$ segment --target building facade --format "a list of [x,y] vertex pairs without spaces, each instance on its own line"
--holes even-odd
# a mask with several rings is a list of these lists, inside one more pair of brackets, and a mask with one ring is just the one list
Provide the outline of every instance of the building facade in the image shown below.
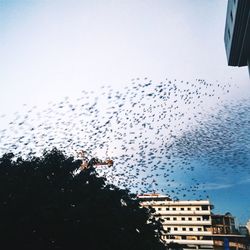
[[224,215],[216,214],[216,215],[211,212],[212,206],[209,200],[181,200],[175,201],[164,195],[156,194],[145,194],[143,195],[139,195],[138,198],[142,207],[152,207],[155,211],[153,215],[161,221],[165,232],[162,235],[162,240],[167,244],[176,243],[180,245],[182,249],[203,249],[212,250],[210,249],[221,250],[227,249],[230,250],[250,250],[249,245],[249,237],[245,235],[240,234],[235,225],[235,219],[229,212]]
[[247,221],[246,228],[248,229],[248,233],[250,236],[250,218],[248,222]]
[[247,227],[245,226],[239,226],[239,233],[243,235],[249,236],[249,232]]
[[177,243],[181,245],[183,249],[213,249],[212,231],[211,228],[212,224],[211,215],[211,205],[209,200],[185,201],[173,201],[168,197],[163,195],[155,194],[148,195],[140,195],[139,198],[140,202],[143,207],[151,207],[155,209],[154,216],[161,219],[164,228],[166,232],[162,236],[162,240],[168,244],[172,242]]
[[233,66],[239,66],[239,67],[248,65],[249,73],[250,74],[250,0],[228,0],[227,12],[225,30],[224,35],[224,39],[227,57],[228,65]]
[[214,245],[214,249],[217,250],[229,249],[232,250],[245,250],[249,249],[248,246],[249,245],[248,238],[246,235],[240,234],[240,232],[236,229],[235,224],[235,218],[229,213],[224,214],[226,215],[216,215],[212,214],[212,226]]
[[235,218],[229,213],[224,214],[226,215],[222,215],[212,214],[212,224],[213,234],[233,234],[237,233],[237,232],[235,224]]

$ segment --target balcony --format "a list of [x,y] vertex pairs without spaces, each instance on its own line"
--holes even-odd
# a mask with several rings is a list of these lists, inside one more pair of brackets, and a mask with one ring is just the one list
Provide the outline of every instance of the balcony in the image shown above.
[[162,224],[167,226],[172,225],[178,225],[182,226],[191,225],[200,226],[207,225],[211,225],[211,221],[207,220],[209,221],[198,221],[194,220],[190,221],[174,220],[164,220],[164,222]]
[[201,210],[185,211],[180,211],[160,210],[162,211],[157,211],[153,214],[156,216],[165,216],[176,215],[174,216],[181,215],[188,215],[186,216],[191,215],[211,215],[211,212],[208,210]]
[[177,235],[184,236],[182,235],[189,236],[211,236],[213,235],[212,232],[206,231],[170,231],[170,232],[166,234],[166,236]]
[[213,240],[180,240],[170,239],[166,239],[168,240],[163,240],[167,243],[173,242],[176,243],[180,244],[195,245],[202,245],[213,246]]

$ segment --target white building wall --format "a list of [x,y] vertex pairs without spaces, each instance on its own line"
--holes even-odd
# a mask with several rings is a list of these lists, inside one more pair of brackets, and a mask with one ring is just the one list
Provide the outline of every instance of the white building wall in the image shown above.
[[155,210],[154,216],[163,220],[162,224],[167,233],[161,237],[166,243],[175,242],[179,244],[183,244],[188,245],[188,249],[213,249],[212,231],[211,227],[212,223],[211,218],[211,205],[209,200],[192,201],[175,201],[169,200],[168,196],[157,195],[155,194],[151,196],[149,195],[142,196],[144,195],[138,197],[141,199],[141,205],[145,207],[152,206]]

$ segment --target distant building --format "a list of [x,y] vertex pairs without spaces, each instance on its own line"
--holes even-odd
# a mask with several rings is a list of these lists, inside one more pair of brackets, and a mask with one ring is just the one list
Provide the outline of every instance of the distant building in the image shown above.
[[250,236],[250,218],[246,225],[246,226],[248,230]]
[[212,214],[212,219],[213,233],[216,234],[233,234],[237,232],[236,230],[235,223],[235,218],[229,213],[224,214],[226,215],[218,215]]
[[228,0],[227,12],[224,39],[227,57],[228,65],[233,66],[239,66],[239,67],[248,65],[249,73],[250,74],[250,0]]
[[249,232],[247,227],[245,226],[239,226],[239,232],[242,236],[243,235],[249,236]]
[[235,223],[235,218],[229,213],[224,214],[226,215],[213,215],[212,213],[212,226],[214,245],[214,249],[217,250],[227,249],[244,250],[248,249],[248,239],[246,235],[242,235],[236,230]]
[[181,245],[183,249],[213,249],[213,245],[211,225],[212,225],[211,214],[211,205],[209,200],[185,201],[172,201],[169,197],[162,195],[156,194],[140,195],[139,198],[140,202],[143,207],[153,207],[155,210],[154,216],[162,219],[164,228],[167,232],[161,238],[168,244],[172,242],[177,243]]

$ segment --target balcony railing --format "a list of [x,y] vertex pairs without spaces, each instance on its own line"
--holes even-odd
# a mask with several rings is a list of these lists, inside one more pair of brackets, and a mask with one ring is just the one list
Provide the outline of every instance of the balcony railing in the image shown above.
[[208,210],[203,210],[187,211],[176,211],[164,210],[158,211],[158,210],[153,214],[158,215],[162,215],[166,216],[171,215],[211,215],[211,212]]
[[195,245],[208,245],[213,246],[213,240],[180,240],[170,239],[166,239],[168,240],[163,240],[167,243],[168,243],[172,242],[180,244]]
[[196,225],[200,226],[205,225],[211,225],[211,221],[207,220],[209,221],[204,220],[202,221],[198,221],[194,220],[190,221],[174,220],[163,220],[165,221],[161,224],[168,226],[169,225],[178,225],[182,226],[191,225]]
[[178,235],[183,236],[181,235],[192,236],[211,236],[213,235],[212,232],[206,231],[171,231],[165,235],[168,236],[173,236],[171,235],[175,236]]

